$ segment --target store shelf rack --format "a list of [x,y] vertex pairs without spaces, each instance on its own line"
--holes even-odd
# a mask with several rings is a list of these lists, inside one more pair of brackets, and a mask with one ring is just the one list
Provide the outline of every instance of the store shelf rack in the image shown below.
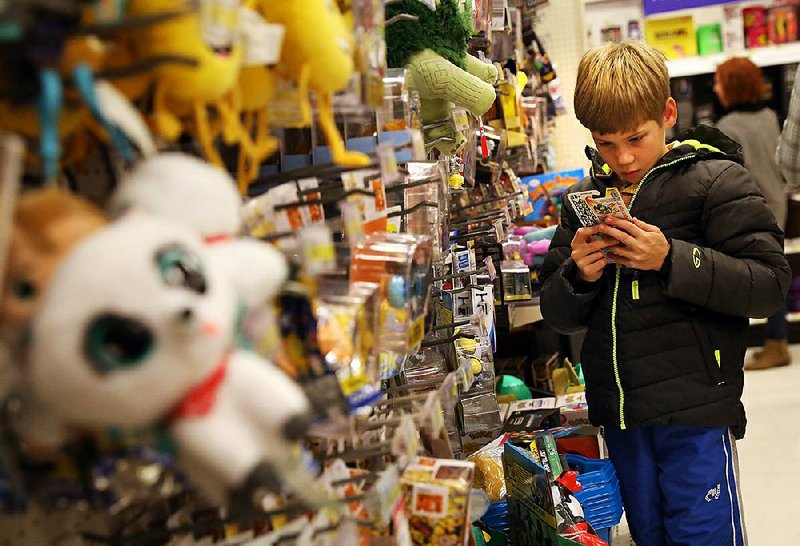
[[800,63],[800,42],[771,46],[760,48],[726,52],[709,55],[689,57],[667,61],[669,72],[672,78],[714,73],[717,66],[729,58],[736,56],[744,56],[749,58],[757,65],[761,67]]

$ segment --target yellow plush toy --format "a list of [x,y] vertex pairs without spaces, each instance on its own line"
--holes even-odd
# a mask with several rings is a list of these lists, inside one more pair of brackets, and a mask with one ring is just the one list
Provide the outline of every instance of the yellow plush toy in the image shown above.
[[[202,0],[199,12],[188,11],[184,14],[143,28],[136,35],[136,50],[147,59],[174,55],[195,59],[196,66],[165,64],[155,68],[156,85],[153,105],[156,130],[166,139],[175,140],[182,131],[181,113],[193,116],[194,128],[204,153],[209,160],[222,167],[223,163],[214,145],[214,130],[210,123],[207,107],[213,104],[221,118],[226,142],[237,142],[241,132],[237,111],[229,94],[237,82],[241,60],[241,45],[236,34],[239,8],[238,3]],[[132,0],[129,11],[132,16],[144,16],[178,11],[188,5],[180,0]]]
[[311,124],[311,106],[308,98],[309,92],[314,92],[319,112],[319,123],[328,143],[334,163],[351,166],[365,166],[371,162],[366,154],[346,150],[344,141],[336,126],[331,95],[346,88],[353,74],[353,39],[337,6],[330,0],[295,0],[289,1],[257,0],[255,7],[267,22],[285,26],[285,35],[280,61],[276,69],[279,76],[297,83],[300,91],[302,113],[306,124]]
[[272,68],[279,60],[284,31],[283,26],[267,24],[257,10],[257,0],[248,0],[241,12],[241,24],[244,46],[243,63],[237,84],[238,104],[243,120],[243,129],[245,138],[253,138],[252,147],[240,146],[237,173],[237,179],[241,193],[246,196],[249,183],[257,177],[259,167],[262,161],[275,153],[279,147],[279,141],[269,133],[267,111],[275,89],[274,74]]

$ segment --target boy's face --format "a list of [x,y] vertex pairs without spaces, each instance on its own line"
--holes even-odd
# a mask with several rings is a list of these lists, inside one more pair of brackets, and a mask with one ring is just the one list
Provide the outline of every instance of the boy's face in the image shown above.
[[677,107],[674,99],[670,97],[666,103],[662,120],[649,120],[641,124],[633,130],[609,134],[591,133],[596,146],[602,157],[613,171],[624,180],[636,184],[640,182],[644,176],[658,161],[666,153],[665,130],[674,126],[677,120]]

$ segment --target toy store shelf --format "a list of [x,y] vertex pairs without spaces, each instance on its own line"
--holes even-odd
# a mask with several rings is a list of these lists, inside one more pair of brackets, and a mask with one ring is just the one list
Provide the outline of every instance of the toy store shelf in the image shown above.
[[717,66],[727,59],[734,56],[747,56],[757,65],[762,67],[795,63],[800,63],[800,42],[786,44],[745,50],[733,52],[726,52],[710,55],[689,57],[667,61],[670,77],[683,77],[703,74],[714,73]]
[[[800,312],[791,312],[787,314],[787,321],[791,323],[800,323]],[[750,319],[750,326],[757,325],[766,324],[767,319]]]
[[794,238],[792,239],[786,239],[784,245],[785,254],[787,255],[800,254],[800,238]]
[[534,300],[528,302],[512,303],[507,305],[510,329],[512,331],[516,330],[543,320],[543,318],[538,300]]
[[[759,320],[757,321],[752,321],[747,334],[747,343],[748,347],[759,347],[763,346],[765,337],[765,320]],[[800,313],[797,312],[787,313],[788,327],[788,336],[789,342],[793,344],[800,343]]]

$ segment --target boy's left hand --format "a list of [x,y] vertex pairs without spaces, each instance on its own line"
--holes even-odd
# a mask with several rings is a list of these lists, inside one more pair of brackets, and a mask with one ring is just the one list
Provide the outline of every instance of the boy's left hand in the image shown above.
[[608,258],[615,263],[628,267],[641,270],[652,270],[657,271],[661,269],[670,251],[670,244],[659,228],[636,219],[632,222],[609,216],[599,230],[602,234],[615,238],[625,246],[614,247],[609,253]]

